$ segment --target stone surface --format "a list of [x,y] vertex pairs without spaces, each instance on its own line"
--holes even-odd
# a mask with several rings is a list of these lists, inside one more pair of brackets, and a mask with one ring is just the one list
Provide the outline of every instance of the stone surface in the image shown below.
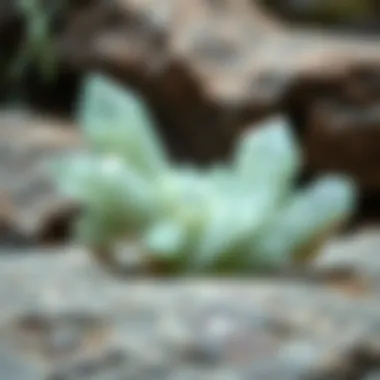
[[[350,270],[359,281],[351,283],[352,286],[351,291],[356,292],[360,294],[365,293],[370,291],[375,294],[380,291],[380,237],[378,228],[374,227],[363,227],[354,233],[335,239],[327,244],[320,255],[313,264],[316,270],[330,270],[340,268],[346,268]],[[349,290],[350,286],[346,289]]]
[[376,371],[376,372],[371,373],[367,376],[366,376],[364,380],[379,380],[380,378],[380,371]]
[[28,238],[34,238],[48,231],[51,222],[60,215],[64,215],[71,209],[71,205],[59,195],[52,184],[48,170],[48,165],[62,153],[80,149],[81,143],[80,135],[70,123],[57,119],[27,113],[19,110],[0,113],[0,155],[1,165],[0,172],[1,204],[0,219],[3,226],[2,241],[6,240],[13,230],[13,237],[18,236]]
[[[58,49],[66,73],[49,92],[65,93],[67,97],[51,96],[60,102],[73,104],[75,75],[67,77],[66,69],[77,74],[92,70],[101,70],[116,76],[122,81],[135,86],[146,96],[158,121],[162,135],[176,157],[192,159],[203,162],[226,156],[230,151],[240,131],[265,115],[283,111],[291,117],[305,141],[309,172],[340,170],[353,174],[366,191],[378,191],[380,187],[378,168],[380,158],[376,149],[380,119],[378,113],[380,67],[379,38],[347,35],[331,30],[325,31],[291,28],[284,25],[251,0],[208,1],[164,0],[158,3],[151,0],[93,0],[84,2],[68,2],[60,20],[62,27],[57,30]],[[40,84],[34,83],[32,91],[39,92]],[[0,3],[8,6],[11,2]]]
[[[357,88],[343,89],[332,99],[328,100],[327,95],[318,100],[308,114],[305,137],[308,167],[312,172],[335,171],[349,173],[360,183],[363,189],[369,193],[380,190],[380,173],[379,169],[380,157],[377,144],[380,137],[380,120],[379,105],[376,99],[380,86],[380,74],[368,72],[366,82],[359,83],[359,79],[350,83]],[[351,97],[357,97],[357,100],[345,100],[344,98],[349,96],[347,91],[353,91]]]
[[[362,139],[369,145],[367,134],[362,127],[371,113],[362,103],[361,88],[368,86],[365,78],[354,78],[353,72],[368,67],[378,76],[380,68],[379,40],[300,29],[293,30],[272,19],[250,0],[216,1],[197,0],[192,2],[167,0],[158,3],[153,1],[114,0],[73,10],[61,39],[62,58],[72,66],[86,70],[95,68],[110,72],[126,82],[135,84],[149,98],[164,135],[174,154],[203,161],[225,156],[229,151],[237,134],[263,115],[284,110],[294,118],[299,129],[319,132],[319,127],[314,127],[315,104],[323,93],[331,106],[336,105],[328,96],[341,89],[343,96],[353,96],[353,110],[358,110],[355,126]],[[335,142],[321,140],[316,136],[318,155]],[[322,120],[322,127],[330,131],[330,122],[326,115]],[[377,100],[379,90],[374,88],[370,97]],[[322,163],[316,162],[312,169],[322,168]],[[337,152],[335,159],[344,160]],[[375,130],[379,122],[375,119]]]
[[[378,113],[380,65],[379,40],[376,36],[356,37],[337,33],[332,30],[325,32],[285,26],[251,0],[208,1],[164,0],[158,3],[151,0],[94,0],[83,2],[68,2],[59,20],[61,27],[57,31],[58,48],[65,72],[49,90],[41,91],[41,84],[33,83],[34,98],[41,98],[51,93],[53,101],[72,104],[76,75],[67,75],[66,70],[76,73],[97,69],[113,74],[126,83],[132,84],[144,93],[152,107],[162,133],[173,154],[180,158],[190,158],[203,162],[226,156],[230,151],[239,132],[267,114],[283,111],[291,116],[305,140],[309,171],[340,170],[353,174],[367,191],[379,191],[380,183],[377,167],[380,159],[376,149],[380,119]],[[19,22],[10,1],[2,1],[0,5],[8,10],[0,13],[6,25]],[[1,37],[12,36],[12,41],[3,44],[12,47],[16,29],[11,33],[7,30]],[[310,1],[312,7],[317,3]]]
[[1,378],[7,379],[24,380],[41,380],[46,379],[47,373],[46,368],[45,368],[37,363],[33,363],[29,361],[22,357],[18,357],[16,353],[9,350],[10,349],[0,348],[0,374]]
[[55,252],[44,250],[24,252],[9,251],[0,256],[0,302],[2,309],[0,324],[0,345],[20,359],[19,366],[30,363],[36,371],[40,368],[49,369],[49,380],[120,379],[251,379],[360,379],[380,367],[380,316],[378,292],[367,292],[357,296],[325,284],[293,280],[257,279],[245,280],[209,280],[201,279],[163,280],[142,279],[121,281],[103,272],[89,260],[88,256],[79,248],[68,247]]
[[257,0],[265,5],[275,13],[288,20],[299,23],[311,23],[324,26],[337,27],[345,29],[365,32],[378,31],[379,25],[377,21],[376,15],[379,9],[379,4],[374,0],[349,0],[345,1],[335,0],[298,0],[292,1],[270,0]]

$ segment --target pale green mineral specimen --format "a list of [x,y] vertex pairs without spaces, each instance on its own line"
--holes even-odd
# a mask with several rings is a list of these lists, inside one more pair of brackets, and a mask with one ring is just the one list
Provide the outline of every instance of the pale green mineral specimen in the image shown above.
[[312,242],[323,237],[350,216],[354,209],[356,194],[355,184],[345,177],[331,175],[321,178],[302,190],[295,189],[295,179],[301,167],[301,152],[285,119],[275,118],[244,133],[241,137],[231,164],[225,166],[220,164],[204,169],[188,166],[180,166],[170,162],[142,100],[134,91],[124,89],[117,83],[101,75],[93,74],[86,79],[79,105],[79,120],[91,149],[91,153],[71,158],[56,165],[57,182],[64,193],[79,201],[84,206],[84,214],[78,224],[78,235],[92,246],[112,247],[114,243],[131,236],[138,238],[142,252],[148,252],[152,261],[168,264],[180,271],[197,272],[229,269],[238,270],[257,269],[263,266],[278,267],[291,264],[298,260],[299,253]]

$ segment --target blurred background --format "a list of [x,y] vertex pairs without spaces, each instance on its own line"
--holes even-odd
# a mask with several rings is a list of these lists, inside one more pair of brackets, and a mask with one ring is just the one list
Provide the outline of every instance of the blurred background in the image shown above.
[[[95,380],[266,379],[380,380],[380,89],[380,3],[376,0],[5,0],[0,1],[0,379]],[[115,278],[95,266],[85,251],[70,244],[70,229],[77,214],[76,207],[60,197],[42,167],[61,154],[85,149],[74,114],[83,77],[97,70],[140,92],[150,107],[161,136],[172,158],[179,162],[190,161],[200,165],[227,160],[240,133],[272,115],[287,115],[303,150],[305,164],[300,183],[328,170],[349,174],[360,187],[359,208],[350,224],[326,243],[306,273],[287,276],[253,277],[248,281],[191,279],[164,280]]]

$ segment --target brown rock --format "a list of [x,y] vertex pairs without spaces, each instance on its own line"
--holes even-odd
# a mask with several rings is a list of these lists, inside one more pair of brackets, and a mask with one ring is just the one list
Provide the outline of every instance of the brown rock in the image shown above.
[[59,154],[77,149],[81,146],[80,137],[78,133],[69,123],[47,117],[18,112],[1,113],[0,120],[0,152],[2,165],[0,170],[1,196],[1,218],[3,225],[14,229],[23,236],[34,237],[46,234],[50,227],[50,223],[54,221],[58,214],[67,213],[71,206],[67,201],[62,199],[57,193],[47,172],[46,164]]
[[[151,103],[166,138],[173,152],[179,156],[205,161],[225,156],[230,150],[239,131],[265,114],[283,109],[297,115],[305,128],[309,126],[315,101],[319,94],[314,85],[347,84],[347,76],[351,69],[365,65],[378,68],[380,63],[379,42],[331,35],[305,30],[293,31],[268,17],[259,7],[249,0],[206,1],[200,0],[190,2],[169,0],[161,1],[112,0],[73,11],[61,41],[63,58],[70,64],[87,70],[95,68],[108,71],[141,89]],[[352,86],[348,91],[354,97],[365,97],[360,80],[358,86]]]
[[[304,133],[309,171],[339,170],[353,174],[365,190],[376,191],[380,188],[379,157],[376,146],[380,116],[377,110],[380,91],[380,42],[377,38],[352,37],[314,30],[292,29],[269,16],[251,0],[228,0],[222,1],[200,0],[163,0],[159,2],[151,0],[93,0],[84,2],[67,2],[63,16],[66,21],[58,37],[61,60],[76,72],[98,69],[117,76],[120,80],[137,87],[143,92],[151,106],[162,133],[173,154],[179,158],[189,158],[202,162],[225,157],[230,151],[239,132],[267,114],[283,111],[291,116],[297,129]],[[0,3],[9,11],[0,14],[6,24],[16,17],[8,1]]]
[[308,166],[311,171],[338,171],[351,174],[361,185],[364,190],[370,193],[380,189],[380,156],[378,146],[380,139],[380,105],[379,101],[380,85],[380,73],[372,72],[360,80],[352,75],[346,81],[345,85],[334,94],[330,94],[328,99],[325,95],[320,99],[316,100],[306,113],[306,125],[305,140]]

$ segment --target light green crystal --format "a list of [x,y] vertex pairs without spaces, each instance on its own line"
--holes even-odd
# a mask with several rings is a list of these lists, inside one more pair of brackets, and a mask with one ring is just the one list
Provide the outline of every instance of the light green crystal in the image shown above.
[[232,268],[238,270],[255,269],[265,266],[280,267],[298,260],[299,251],[350,216],[354,209],[356,194],[356,187],[348,178],[332,175],[321,178],[302,190],[295,190],[295,179],[301,167],[300,150],[288,124],[283,118],[278,117],[245,132],[239,139],[233,161],[228,165],[217,164],[209,168],[176,165],[170,162],[141,99],[136,93],[101,75],[93,74],[86,79],[80,102],[79,120],[92,152],[61,161],[55,167],[57,182],[64,193],[81,202],[86,210],[77,227],[78,235],[91,244],[111,247],[117,241],[127,236],[138,237],[142,251],[148,252],[153,260],[174,266],[180,271],[198,272]]

